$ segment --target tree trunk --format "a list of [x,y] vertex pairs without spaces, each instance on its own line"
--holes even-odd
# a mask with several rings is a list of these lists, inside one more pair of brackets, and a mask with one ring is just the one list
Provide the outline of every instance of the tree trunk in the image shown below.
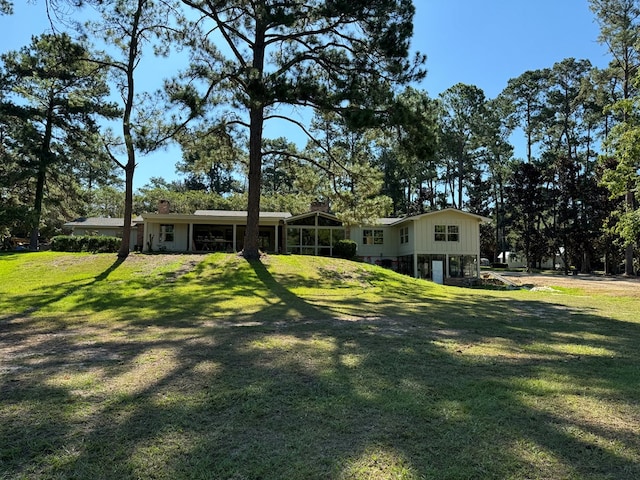
[[117,255],[119,259],[125,260],[128,256],[130,251],[130,241],[131,233],[133,194],[133,180],[135,168],[135,161],[133,163],[129,161],[125,170],[125,200],[123,226],[123,231],[121,247]]
[[136,159],[135,150],[131,127],[131,117],[134,105],[135,97],[135,79],[134,74],[139,56],[138,46],[139,24],[145,5],[145,1],[139,0],[133,21],[129,46],[126,70],[126,92],[125,107],[122,124],[123,130],[123,135],[127,153],[127,163],[124,168],[125,174],[125,200],[123,226],[123,233],[121,246],[117,255],[120,260],[124,260],[128,257],[130,250],[130,241],[131,225],[133,210],[133,180],[136,164]]
[[30,235],[30,242],[29,249],[36,252],[39,248],[39,226],[41,217],[44,192],[44,188],[46,176],[46,166],[45,161],[41,158],[39,167],[36,186],[34,208],[31,220],[32,222],[32,227]]
[[53,98],[50,97],[50,102],[47,110],[45,130],[44,135],[40,149],[40,153],[38,173],[35,196],[34,209],[32,217],[32,228],[30,236],[30,244],[29,249],[36,252],[39,248],[39,228],[41,217],[45,183],[47,170],[50,163],[51,151],[51,145],[53,122]]
[[[258,246],[259,232],[259,222],[261,191],[262,145],[264,117],[264,106],[262,98],[251,98],[249,113],[250,130],[249,147],[248,199],[247,218],[243,250],[243,256],[249,260],[255,260],[261,258]],[[256,24],[256,30],[253,51],[254,55],[252,65],[254,71],[257,75],[255,90],[258,96],[262,88],[264,68],[265,46],[265,36],[266,26],[259,19]]]
[[[625,276],[632,276],[634,273],[633,267],[634,255],[634,244],[628,244],[625,250]],[[633,210],[635,207],[635,200],[633,191],[628,191],[626,195],[626,204],[629,211]]]
[[243,252],[245,258],[250,260],[259,259],[260,255],[258,246],[261,185],[262,151],[263,109],[259,107],[252,107],[250,113],[250,127],[248,189],[247,223],[245,233]]

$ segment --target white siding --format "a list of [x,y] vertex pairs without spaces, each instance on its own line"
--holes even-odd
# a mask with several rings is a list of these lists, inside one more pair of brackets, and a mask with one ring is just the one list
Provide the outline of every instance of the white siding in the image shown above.
[[[357,251],[357,255],[361,257],[382,258],[388,258],[397,256],[397,246],[399,241],[397,237],[396,229],[385,226],[378,226],[367,227],[351,227],[350,232],[350,238],[357,243],[358,247]],[[383,235],[383,244],[367,244],[363,243],[364,230],[381,230]]]
[[[462,254],[477,255],[479,250],[479,220],[456,212],[447,211],[440,214],[429,215],[413,222],[413,226],[416,230],[416,236],[410,235],[410,241],[416,240],[415,252],[419,254]],[[455,225],[459,227],[459,241],[435,241],[435,225]]]
[[[395,235],[398,240],[398,256],[413,255],[416,245],[414,237],[415,230],[415,226],[414,222],[406,222],[399,226],[394,227]],[[400,234],[402,228],[408,228],[407,242],[403,243],[400,243]]]
[[[152,247],[154,251],[165,250],[175,252],[188,251],[188,234],[189,224],[185,223],[173,223],[169,221],[163,222],[161,223],[147,223],[147,236],[144,240],[144,249],[147,251],[149,239],[149,234],[153,235]],[[174,236],[173,241],[166,241],[160,242],[161,225],[174,225]]]

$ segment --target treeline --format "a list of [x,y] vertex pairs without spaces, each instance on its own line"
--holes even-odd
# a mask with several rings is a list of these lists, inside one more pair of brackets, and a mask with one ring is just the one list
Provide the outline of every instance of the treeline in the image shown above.
[[[384,216],[409,215],[452,206],[493,219],[482,231],[482,255],[494,259],[508,251],[519,253],[533,269],[548,258],[562,255],[566,268],[632,273],[638,269],[636,253],[640,236],[640,211],[635,200],[640,194],[640,98],[638,67],[640,63],[640,6],[637,0],[589,0],[602,32],[599,40],[609,48],[611,62],[607,69],[594,68],[588,59],[568,58],[547,68],[526,72],[510,81],[497,98],[487,98],[479,87],[458,83],[435,98],[407,83],[421,79],[420,58],[412,65],[398,61],[408,56],[381,44],[381,50],[395,58],[386,74],[368,83],[361,78],[347,88],[346,77],[340,77],[347,64],[333,64],[315,48],[307,53],[322,69],[292,70],[282,83],[274,84],[273,72],[254,72],[262,86],[244,84],[233,70],[216,79],[216,103],[199,92],[206,91],[202,48],[207,49],[207,65],[220,58],[210,44],[195,51],[188,74],[169,80],[151,103],[110,104],[110,90],[134,94],[127,67],[68,37],[42,35],[22,50],[2,55],[0,127],[3,159],[0,175],[0,234],[34,235],[34,221],[44,237],[58,233],[63,222],[79,216],[124,217],[156,210],[159,200],[169,200],[174,211],[190,213],[197,209],[252,210],[251,181],[259,181],[259,209],[302,213],[314,202],[326,203],[344,222],[356,224]],[[176,165],[181,180],[169,182],[157,177],[134,193],[131,188],[136,152],[151,152],[168,141],[179,143],[183,155]],[[263,104],[262,120],[279,118],[298,127],[307,141],[292,142],[293,138],[259,139],[259,153],[254,150],[257,138],[249,118],[256,102]],[[155,32],[166,50],[190,37],[172,35],[187,21],[174,12],[153,11],[154,15],[171,15],[172,34]],[[314,112],[309,123],[281,116],[275,105],[288,104]],[[292,4],[290,12],[271,11],[271,17],[290,27],[297,12]],[[102,126],[104,119],[122,119],[123,136],[119,138]],[[142,13],[121,0],[111,15]],[[259,24],[263,17],[232,4]],[[402,2],[404,19],[411,18],[410,2]],[[296,57],[280,64],[274,56],[272,65],[294,65]],[[307,75],[302,83],[294,83],[291,74]],[[222,112],[219,105],[225,98],[233,108]],[[123,74],[114,80],[106,66]],[[372,74],[370,67],[363,65],[359,75]],[[512,144],[525,145],[517,157]],[[331,88],[333,81],[341,84],[340,91]],[[238,80],[239,88],[224,82]]]

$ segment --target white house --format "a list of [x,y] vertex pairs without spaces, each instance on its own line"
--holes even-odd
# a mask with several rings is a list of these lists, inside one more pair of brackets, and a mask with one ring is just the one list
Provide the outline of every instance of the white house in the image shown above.
[[[346,227],[335,215],[319,211],[293,216],[286,212],[260,212],[259,245],[264,252],[310,255],[333,256],[333,246],[340,240],[349,238],[357,243],[357,254],[363,261],[384,266],[415,277],[431,279],[480,276],[480,224],[490,220],[484,217],[454,209],[447,209],[404,218],[381,218],[372,225]],[[193,252],[224,251],[235,252],[242,250],[248,212],[240,211],[200,210],[190,214],[169,213],[166,208],[160,213],[142,214],[142,223],[137,227],[142,233],[132,245],[142,242],[144,251]],[[78,233],[80,225],[70,221],[69,226],[74,227],[74,233]]]
[[358,243],[358,255],[368,262],[389,266],[400,272],[419,278],[434,279],[434,267],[442,270],[443,278],[468,277],[479,276],[480,268],[480,224],[491,220],[481,216],[450,208],[398,219],[389,218],[381,219],[379,225],[353,228],[351,238]]

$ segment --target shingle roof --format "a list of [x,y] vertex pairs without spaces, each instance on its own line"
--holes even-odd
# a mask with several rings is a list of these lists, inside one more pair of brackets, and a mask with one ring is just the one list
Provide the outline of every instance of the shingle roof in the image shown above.
[[[87,227],[94,227],[115,228],[124,226],[124,218],[89,217],[81,217],[64,224],[65,227],[72,227],[76,226]],[[143,221],[142,217],[132,218],[132,225]]]
[[[247,217],[247,211],[238,211],[216,210],[195,210],[194,215],[212,216],[227,217]],[[260,218],[287,218],[291,217],[291,214],[287,212],[260,212]]]

